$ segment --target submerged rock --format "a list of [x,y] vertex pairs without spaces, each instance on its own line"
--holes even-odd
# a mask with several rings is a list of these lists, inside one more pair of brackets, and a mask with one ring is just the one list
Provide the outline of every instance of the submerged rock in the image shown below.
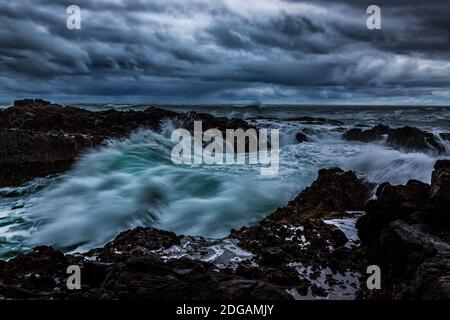
[[441,154],[445,152],[445,147],[441,143],[437,141],[433,134],[413,127],[406,126],[401,128],[393,129],[390,130],[386,143],[389,146],[397,149],[409,151],[427,152],[431,152],[437,154]]
[[307,142],[308,140],[307,136],[303,133],[299,132],[298,134],[297,132],[295,139],[296,137],[296,142],[300,143]]
[[370,129],[364,130],[357,128],[351,129],[349,130],[343,135],[344,139],[348,140],[366,142],[371,142],[379,140],[383,140],[384,136],[388,134],[390,129],[389,127],[381,124],[378,125]]
[[[390,128],[387,126],[380,124],[370,129],[363,130],[359,128],[354,128],[349,130],[342,135],[345,140],[367,142],[382,141],[387,135],[386,144],[388,146],[400,150],[407,151],[426,152],[430,152],[434,154],[441,154],[445,152],[445,148],[436,138],[432,133],[426,132],[414,127],[407,126],[399,128]],[[442,139],[445,139],[445,135],[441,134]]]

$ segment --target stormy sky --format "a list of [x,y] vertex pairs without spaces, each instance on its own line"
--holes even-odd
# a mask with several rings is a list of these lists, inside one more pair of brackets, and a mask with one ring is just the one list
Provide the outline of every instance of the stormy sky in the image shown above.
[[[116,0],[0,0],[0,102],[6,102],[25,97],[42,97],[61,102],[174,103],[249,103],[253,102],[303,104],[427,104],[450,105],[450,4],[448,0],[370,0],[140,0],[136,1]],[[367,6],[377,4],[382,8],[382,30],[367,30]],[[81,30],[69,30],[66,26],[66,7],[74,4],[81,8]]]

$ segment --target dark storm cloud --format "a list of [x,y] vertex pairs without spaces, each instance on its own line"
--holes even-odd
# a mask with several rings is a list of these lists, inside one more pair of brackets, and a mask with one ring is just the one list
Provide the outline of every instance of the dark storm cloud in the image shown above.
[[[118,101],[189,102],[241,102],[257,100],[272,102],[308,103],[312,102],[375,103],[387,101],[448,104],[450,81],[449,5],[447,0],[428,2],[415,0],[377,1],[353,0],[318,0],[314,1],[276,0],[144,0],[136,1],[114,0],[24,0],[12,2],[0,2],[0,98],[7,99],[31,95],[73,100],[91,98]],[[366,28],[366,9],[373,1],[382,7],[382,30],[372,32]],[[82,10],[82,30],[67,30],[66,25],[66,6],[78,4]]]

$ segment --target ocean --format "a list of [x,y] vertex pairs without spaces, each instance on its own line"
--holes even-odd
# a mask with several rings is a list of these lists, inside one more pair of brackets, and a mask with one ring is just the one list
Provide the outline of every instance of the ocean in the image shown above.
[[[437,159],[450,159],[450,143],[439,138],[438,133],[450,132],[450,107],[336,106],[313,107],[309,106],[266,106],[262,105],[244,106],[217,105],[213,106],[161,106],[174,111],[181,112],[194,111],[245,119],[258,127],[280,129],[280,168],[277,176],[261,176],[257,166],[239,165],[174,165],[171,160],[171,151],[174,144],[170,139],[174,125],[168,120],[160,132],[142,130],[132,133],[128,138],[108,142],[106,146],[84,153],[70,172],[33,180],[19,187],[0,188],[0,258],[8,259],[37,245],[45,244],[52,245],[66,252],[84,251],[104,245],[122,231],[139,226],[149,226],[182,234],[216,238],[227,236],[231,229],[254,224],[278,208],[284,206],[302,190],[313,182],[319,169],[337,166],[347,170],[352,170],[376,183],[389,182],[402,185],[412,178],[429,183],[433,166]],[[412,126],[431,132],[446,146],[447,152],[442,155],[398,151],[385,146],[384,142],[366,143],[344,140],[341,135],[348,129],[355,127],[367,128],[380,123],[391,127]],[[112,107],[120,110],[144,110],[146,105],[84,105],[80,106],[94,111]],[[295,119],[305,116],[335,120],[344,123],[306,124]],[[295,137],[298,132],[306,132],[309,142],[297,143]]]

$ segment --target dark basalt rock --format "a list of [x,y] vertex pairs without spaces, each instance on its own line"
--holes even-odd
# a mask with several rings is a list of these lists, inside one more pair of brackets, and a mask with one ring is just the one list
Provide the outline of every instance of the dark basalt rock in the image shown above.
[[391,222],[395,220],[400,219],[413,223],[418,223],[419,217],[410,213],[425,206],[425,202],[428,197],[430,186],[421,182],[412,180],[404,186],[393,186],[388,183],[381,184],[378,188],[376,193],[377,199],[368,201],[365,210],[366,214],[358,220],[357,225],[360,239],[368,245],[372,244],[371,240],[376,239],[375,246],[383,229]]
[[70,169],[79,155],[88,148],[102,144],[105,140],[113,138],[121,138],[140,128],[159,130],[163,120],[170,119],[179,127],[193,130],[193,121],[200,119],[203,123],[203,130],[214,128],[221,130],[241,128],[246,131],[250,127],[244,120],[223,118],[216,118],[210,115],[192,112],[187,114],[180,114],[170,111],[151,107],[141,112],[129,111],[123,112],[112,109],[99,112],[94,112],[74,107],[64,107],[39,99],[16,100],[13,106],[0,111],[0,186],[11,186],[19,185],[34,178],[62,172]]
[[308,140],[307,136],[303,133],[300,132],[296,134],[296,138],[295,136],[297,142],[300,143],[307,142]]
[[235,299],[290,299],[289,295],[278,288],[262,281],[252,280],[214,270],[214,265],[182,258],[165,262],[159,258],[141,257],[133,257],[122,263],[115,264],[111,269],[100,291],[100,295],[106,299],[138,299],[189,300],[193,299],[197,300],[216,299],[224,300]]
[[448,253],[444,254],[439,254],[421,264],[417,269],[413,282],[418,289],[414,292],[416,297],[420,297],[426,300],[448,300],[450,296],[450,279],[449,275],[450,265],[450,256]]
[[[322,265],[329,265],[327,259],[334,254],[328,248],[328,246],[339,247],[343,247],[348,241],[344,234],[336,228],[326,224],[320,220],[311,220],[298,217],[289,223],[287,220],[278,220],[278,215],[274,214],[252,227],[245,227],[232,233],[232,237],[239,239],[241,245],[244,249],[248,250],[256,255],[256,261],[263,266],[272,267],[288,264],[293,261],[300,262],[318,267]],[[301,230],[294,228],[302,226]],[[292,240],[286,242],[286,238]]]
[[131,257],[138,257],[148,255],[156,250],[169,248],[174,245],[179,245],[181,237],[172,232],[149,228],[139,227],[135,229],[126,231],[121,233],[112,241],[107,244],[102,248],[89,251],[85,256],[91,256],[95,255],[98,259],[104,262],[108,262],[121,261]]
[[350,171],[346,172],[338,168],[333,168],[319,170],[318,176],[317,180],[313,182],[311,186],[307,188],[289,203],[288,207],[308,218],[320,218],[345,216],[345,211],[354,211],[363,210],[364,206],[370,195],[370,191],[375,187],[367,181],[358,177],[355,173]]
[[147,110],[140,112],[131,111],[123,112],[112,109],[99,112],[94,112],[79,108],[54,104],[49,102],[37,99],[38,100],[26,100],[16,101],[13,106],[3,110],[0,113],[0,128],[28,130],[32,132],[47,133],[51,133],[82,134],[91,136],[110,137],[121,137],[142,126],[151,129],[158,129],[162,119],[174,117],[178,114],[173,112],[155,108],[148,108]]
[[450,141],[450,133],[441,133],[439,134],[442,139],[445,140]]
[[[358,128],[354,128],[349,130],[342,135],[344,139],[353,141],[370,142],[383,140],[387,134],[386,145],[399,150],[422,152],[430,152],[434,154],[441,154],[445,152],[445,148],[435,137],[432,133],[426,132],[414,127],[407,126],[399,128],[390,128],[387,126],[380,124],[370,129],[364,130]],[[441,138],[445,139],[445,134],[441,134]]]
[[42,99],[25,99],[21,100],[18,100],[14,101],[13,106],[18,107],[26,107],[32,105],[38,107],[43,107],[51,104],[50,102]]
[[360,218],[357,225],[359,232],[360,239],[368,245],[376,245],[381,231],[391,222],[395,220],[402,220],[410,224],[424,224],[430,226],[437,233],[441,232],[450,233],[450,160],[441,160],[436,162],[432,177],[431,186],[427,184],[414,180],[410,180],[406,185],[394,186],[388,183],[381,184],[378,188],[376,193],[377,199],[367,202],[366,209],[366,215]]
[[445,152],[445,147],[440,143],[436,139],[433,134],[421,130],[413,127],[406,126],[401,128],[393,129],[390,130],[386,143],[389,146],[397,149],[409,151],[427,152],[431,152],[436,154],[440,154]]
[[[450,222],[450,190],[449,186],[450,170],[450,160],[442,160],[436,162],[431,185],[412,180],[403,186],[393,186],[387,183],[380,185],[377,191],[377,199],[369,201],[366,206],[366,215],[359,219],[357,225],[359,237],[365,248],[371,262],[378,265],[382,268],[384,277],[382,290],[374,295],[377,297],[395,299],[450,299]],[[372,297],[375,292],[367,293],[367,297]]]
[[66,277],[65,272],[70,262],[65,258],[64,254],[50,247],[42,246],[36,248],[31,252],[25,255],[20,255],[13,259],[7,262],[3,262],[3,266],[0,271],[0,298],[3,297],[18,299],[36,298],[45,296],[57,286],[59,282]]
[[448,300],[450,297],[450,246],[448,242],[425,231],[426,227],[419,225],[410,225],[400,220],[396,220],[389,225],[383,232],[380,239],[380,249],[379,254],[381,258],[380,266],[384,272],[386,290],[388,297],[392,299],[439,299]]
[[[299,218],[295,219],[295,223],[289,223],[277,221],[276,216],[272,215],[254,226],[245,228],[232,232],[231,237],[239,240],[240,246],[254,254],[253,259],[259,266],[249,266],[241,265],[236,272],[250,278],[262,280],[278,286],[286,290],[296,290],[300,296],[306,296],[309,290],[314,296],[328,295],[348,287],[349,283],[339,280],[339,276],[335,277],[331,276],[326,279],[326,285],[339,287],[332,289],[323,287],[324,283],[319,280],[327,268],[334,275],[343,274],[350,272],[362,274],[366,261],[364,254],[356,247],[346,247],[347,239],[340,230],[319,220],[303,219]],[[304,266],[303,273],[296,269],[296,265]]]
[[90,136],[78,134],[65,135],[52,133],[38,133],[28,130],[0,129],[0,186],[11,185],[19,185],[34,177],[39,177],[57,173],[70,169],[74,161],[80,153],[87,149],[99,144],[105,139],[100,136]]
[[[21,255],[7,262],[0,261],[0,298],[15,299],[88,299],[92,300],[115,299],[181,299],[185,300],[214,299],[277,299],[293,299],[282,288],[261,278],[244,276],[229,270],[222,270],[210,263],[185,258],[175,259],[164,259],[158,255],[158,250],[179,242],[179,237],[172,233],[150,228],[140,228],[120,234],[113,242],[106,245],[104,249],[97,249],[83,255],[66,255],[50,247],[37,247],[30,253]],[[69,265],[78,265],[81,269],[81,290],[68,290],[66,286],[67,275],[66,270]]]
[[194,121],[202,121],[203,130],[205,131],[212,128],[218,129],[225,134],[226,129],[243,129],[244,131],[249,129],[254,128],[248,124],[245,120],[235,118],[217,117],[205,113],[189,112],[185,114],[178,114],[176,119],[184,125],[179,126],[191,131],[195,130],[194,129]]
[[343,138],[347,140],[366,142],[371,142],[379,140],[383,140],[384,136],[388,134],[390,129],[389,127],[381,124],[378,125],[370,129],[364,130],[357,128],[351,129],[344,133]]
[[450,160],[439,160],[435,164],[431,182],[430,201],[435,208],[443,209],[450,208]]

